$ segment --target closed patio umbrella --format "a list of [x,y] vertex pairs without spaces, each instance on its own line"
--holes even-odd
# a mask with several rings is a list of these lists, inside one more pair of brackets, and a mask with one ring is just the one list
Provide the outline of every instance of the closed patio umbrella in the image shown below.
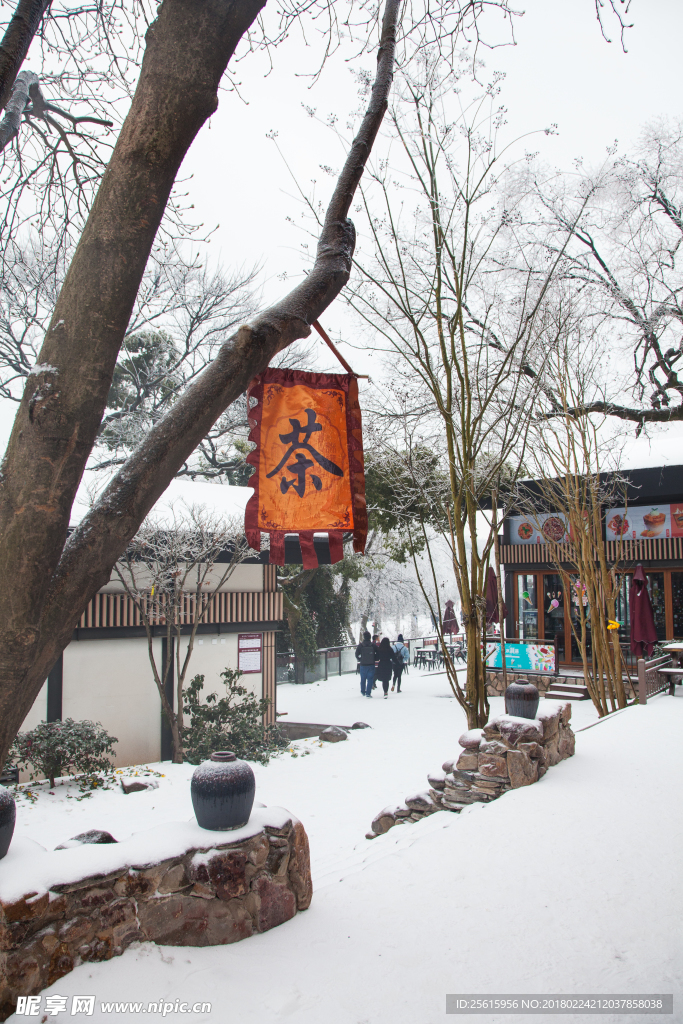
[[451,600],[447,600],[446,603],[442,628],[442,632],[451,634],[459,632],[459,625],[454,612],[454,602]]
[[[487,624],[490,624],[499,622],[499,615],[497,577],[493,568],[489,567],[487,576],[486,595],[486,614]],[[507,608],[503,601],[503,615],[507,615]]]
[[631,582],[629,603],[630,607],[630,645],[632,653],[642,658],[644,647],[648,655],[652,654],[653,647],[658,638],[654,618],[654,614],[648,589],[647,580],[642,565],[638,564]]

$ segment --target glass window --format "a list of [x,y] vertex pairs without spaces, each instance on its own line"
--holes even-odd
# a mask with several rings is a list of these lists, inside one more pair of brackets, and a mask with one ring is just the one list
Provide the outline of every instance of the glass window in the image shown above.
[[683,639],[683,572],[671,572],[671,579],[672,602],[673,624],[673,639]]
[[666,641],[666,621],[665,606],[664,573],[656,573],[646,572],[651,601],[653,608],[655,625],[658,641]]
[[536,576],[532,574],[517,574],[518,598],[518,619],[517,626],[519,639],[538,639],[538,613]]
[[544,639],[550,642],[557,641],[557,661],[565,661],[564,595],[561,577],[557,574],[545,574],[543,578],[544,583],[543,600],[544,634]]
[[586,622],[586,654],[588,659],[592,659],[591,616],[591,611],[588,602],[585,587],[575,575],[572,579],[572,588],[570,598],[570,613],[572,626],[571,637],[571,643],[572,661],[582,661],[580,649],[576,637],[581,637],[581,624],[580,601],[582,606]]

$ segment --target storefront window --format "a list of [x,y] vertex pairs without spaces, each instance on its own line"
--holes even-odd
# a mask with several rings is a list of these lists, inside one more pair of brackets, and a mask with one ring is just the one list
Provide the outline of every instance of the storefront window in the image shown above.
[[517,625],[519,639],[534,639],[538,637],[538,610],[536,580],[536,576],[531,574],[518,574],[517,578],[518,594],[518,620]]
[[549,642],[557,641],[557,661],[565,661],[565,633],[564,610],[564,595],[561,577],[557,574],[545,574],[543,578],[544,583],[543,600],[544,632],[544,639]]
[[657,632],[657,637],[659,641],[666,641],[666,622],[665,603],[664,574],[647,572],[648,587],[654,614],[655,627]]
[[671,572],[671,579],[672,606],[673,620],[673,639],[683,639],[683,572]]

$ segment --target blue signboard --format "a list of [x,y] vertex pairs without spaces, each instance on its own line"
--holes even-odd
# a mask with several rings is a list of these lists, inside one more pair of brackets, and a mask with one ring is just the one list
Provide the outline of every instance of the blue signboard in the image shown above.
[[[555,649],[553,645],[538,643],[523,643],[505,642],[506,667],[512,671],[546,672],[551,673],[555,672]],[[486,643],[486,667],[492,669],[502,669],[501,645],[497,643]]]

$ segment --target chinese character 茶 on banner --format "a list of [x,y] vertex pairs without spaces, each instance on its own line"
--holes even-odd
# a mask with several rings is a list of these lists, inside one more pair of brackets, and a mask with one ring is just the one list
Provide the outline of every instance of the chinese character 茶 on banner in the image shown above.
[[342,534],[353,531],[355,552],[364,552],[367,530],[361,418],[356,377],[350,374],[324,374],[290,370],[268,369],[253,380],[248,391],[250,438],[257,446],[246,459],[256,469],[248,483],[255,488],[245,512],[245,532],[251,546],[260,551],[260,533],[270,534],[270,562],[284,565],[284,535],[294,533],[299,535],[304,567],[318,565],[313,543],[314,533],[328,532],[332,562],[342,559]]

